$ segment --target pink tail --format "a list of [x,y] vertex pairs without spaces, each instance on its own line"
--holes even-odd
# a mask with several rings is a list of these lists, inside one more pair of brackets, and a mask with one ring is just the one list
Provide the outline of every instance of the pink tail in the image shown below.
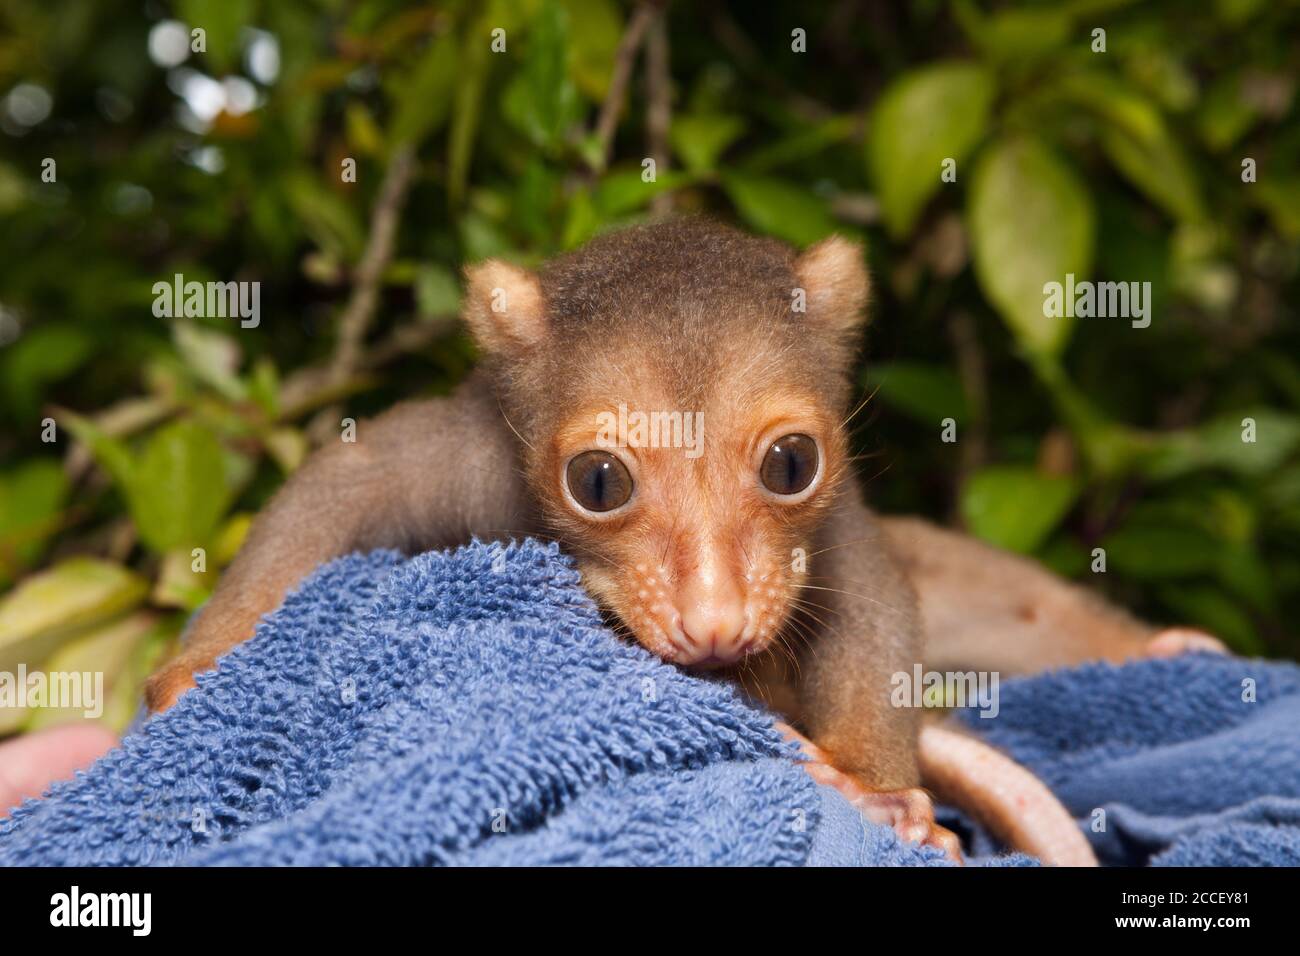
[[1017,850],[1034,855],[1049,865],[1094,867],[1099,864],[1087,840],[1067,810],[1037,777],[1002,753],[967,735],[930,724],[922,728],[920,739],[920,760],[923,784],[941,800],[967,812],[997,838]]

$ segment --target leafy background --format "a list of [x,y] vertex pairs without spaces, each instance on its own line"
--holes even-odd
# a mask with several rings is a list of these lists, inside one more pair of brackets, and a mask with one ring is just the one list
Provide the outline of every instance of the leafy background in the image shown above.
[[[885,510],[927,513],[1084,580],[1153,619],[1204,625],[1244,653],[1297,657],[1300,602],[1300,270],[1300,8],[1280,0],[995,2],[672,3],[667,9],[605,0],[415,3],[369,0],[180,0],[172,4],[5,0],[0,15],[0,669],[104,670],[111,692],[106,722],[120,729],[135,710],[140,683],[211,589],[260,505],[343,416],[373,413],[402,396],[446,393],[475,360],[456,319],[461,263],[495,254],[534,264],[607,228],[665,212],[709,212],[804,246],[836,230],[865,241],[876,284],[857,431],[871,496]],[[152,284],[180,272],[188,279],[261,281],[261,326],[154,318]],[[1044,319],[1042,282],[1076,277],[1151,282],[1155,301],[1150,329],[1114,319]],[[206,51],[179,57],[164,41],[167,20],[206,30]],[[0,713],[0,734],[74,716],[39,707]],[[615,79],[621,42],[636,52],[623,96]],[[57,160],[57,182],[40,181],[44,158]],[[957,182],[940,181],[943,159],[956,160]],[[1256,161],[1258,182],[1242,182],[1242,159]],[[1106,573],[1089,570],[1096,547],[1106,549]],[[655,183],[642,181],[643,158],[657,159]],[[1256,420],[1257,441],[1242,443],[1244,417]],[[956,443],[939,440],[946,418],[957,423]],[[356,183],[341,180],[344,159],[357,161]],[[58,441],[42,442],[43,420],[54,419]],[[505,29],[506,52],[489,48],[495,28]],[[792,50],[794,29],[806,30],[806,53]],[[1106,29],[1106,52],[1092,50],[1096,27]]]

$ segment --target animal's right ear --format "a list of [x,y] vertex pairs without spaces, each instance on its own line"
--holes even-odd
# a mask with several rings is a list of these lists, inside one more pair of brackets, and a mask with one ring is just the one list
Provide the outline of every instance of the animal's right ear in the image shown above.
[[466,268],[466,294],[462,314],[476,342],[485,353],[494,354],[507,353],[527,348],[540,342],[546,335],[545,305],[539,278],[536,274],[524,268],[499,260],[488,260]]

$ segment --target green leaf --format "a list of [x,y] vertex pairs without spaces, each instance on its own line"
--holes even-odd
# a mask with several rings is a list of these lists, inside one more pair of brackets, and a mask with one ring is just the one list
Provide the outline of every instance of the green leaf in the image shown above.
[[[48,673],[70,675],[91,674],[100,685],[81,688],[83,696],[80,701],[65,701],[63,706],[50,706],[46,700],[30,701],[30,718],[24,729],[29,732],[51,726],[98,719],[120,731],[130,720],[136,707],[114,707],[110,714],[110,702],[115,696],[114,691],[123,677],[129,677],[132,659],[142,644],[157,633],[159,625],[156,615],[146,611],[139,611],[120,620],[94,628],[69,640],[50,656],[42,668]],[[88,716],[96,707],[102,711],[98,717]]]
[[[1142,471],[1149,477],[1159,480],[1169,480],[1195,471],[1214,468],[1250,476],[1266,474],[1281,465],[1300,444],[1300,417],[1266,408],[1255,408],[1219,416],[1195,428],[1152,436],[1141,462]],[[1246,429],[1242,422],[1248,418],[1254,421],[1254,442],[1243,441]]]
[[744,119],[738,115],[697,113],[674,117],[670,137],[673,149],[689,170],[696,172],[712,172],[716,167],[718,160],[729,146],[744,132],[746,124]]
[[286,426],[269,430],[262,438],[263,444],[271,458],[275,461],[285,475],[292,474],[302,463],[310,451],[310,443],[306,435],[298,429]]
[[996,90],[992,75],[979,65],[957,62],[929,66],[904,75],[882,94],[872,115],[866,146],[867,163],[879,194],[883,218],[891,234],[897,238],[907,235],[928,200],[941,185],[942,161],[951,157],[960,164],[983,136]]
[[1213,536],[1198,528],[1167,524],[1146,524],[1132,522],[1101,539],[1101,545],[1106,551],[1108,569],[1139,580],[1153,580],[1186,578],[1213,572],[1218,565],[1220,545]]
[[1212,150],[1221,151],[1230,147],[1241,139],[1260,118],[1256,109],[1243,94],[1240,75],[1230,74],[1215,79],[1207,90],[1196,117],[1196,124],[1201,137]]
[[214,388],[223,396],[232,401],[240,401],[247,397],[247,389],[236,373],[242,360],[240,348],[231,337],[222,333],[200,327],[189,321],[181,320],[172,324],[173,338],[181,357],[198,378]]
[[658,171],[654,181],[648,183],[642,179],[642,173],[640,169],[614,171],[603,176],[598,185],[594,196],[595,206],[603,220],[610,220],[647,207],[655,195],[674,190],[696,181],[696,177],[692,174],[673,171]]
[[462,243],[464,247],[466,261],[497,257],[508,258],[519,255],[508,237],[495,222],[475,210],[470,210],[461,219],[459,224]]
[[1300,240],[1300,176],[1283,173],[1267,173],[1262,180],[1247,186],[1259,206],[1269,215],[1278,231],[1292,240]]
[[60,463],[52,458],[33,458],[0,475],[0,586],[6,585],[38,559],[48,540],[58,528],[58,519],[68,491],[67,479]]
[[536,145],[552,151],[559,146],[565,133],[581,119],[583,106],[567,69],[568,16],[562,6],[551,4],[542,8],[532,25],[522,68],[507,87],[502,103],[502,109],[507,119]]
[[358,153],[373,157],[379,157],[383,155],[385,147],[383,134],[367,106],[357,100],[350,100],[345,107],[345,124],[348,142]]
[[1072,507],[1080,491],[1079,483],[1071,478],[1043,474],[1024,466],[992,466],[981,470],[968,479],[961,492],[960,509],[963,520],[970,533],[996,546],[1022,553],[1031,553],[1047,538]]
[[192,612],[204,603],[211,594],[215,581],[215,562],[207,564],[207,571],[194,571],[195,556],[192,549],[182,547],[163,555],[151,594],[151,603],[156,606],[178,608]]
[[147,593],[147,583],[127,569],[108,561],[81,557],[66,560],[50,569],[24,580],[0,602],[0,671],[14,671],[21,662],[30,667],[39,666],[53,649],[66,639],[92,626],[109,621],[137,606]]
[[563,249],[568,250],[576,248],[584,243],[596,233],[602,222],[602,217],[592,196],[590,188],[583,188],[576,191],[570,199],[561,242]]
[[1199,185],[1181,145],[1170,131],[1161,112],[1154,103],[1111,74],[1095,70],[1064,75],[1056,88],[1069,102],[1078,104],[1101,119],[1100,143],[1116,169],[1141,191],[1175,218],[1192,221],[1204,219],[1204,208]]
[[724,188],[743,218],[756,230],[780,238],[797,246],[807,246],[836,231],[836,223],[827,210],[825,202],[812,193],[788,181],[773,178],[730,172],[723,177]]
[[17,341],[0,351],[0,390],[20,419],[35,415],[42,400],[45,387],[70,375],[89,359],[93,351],[93,340],[85,330],[71,323],[58,322],[38,325],[24,331]]
[[98,462],[125,494],[129,488],[134,476],[135,464],[130,452],[124,443],[104,432],[100,427],[90,420],[74,414],[64,415],[63,422],[74,436],[88,447]]
[[166,426],[152,436],[134,472],[128,493],[132,514],[143,541],[160,554],[176,548],[190,548],[205,545],[229,504],[228,462],[220,444],[212,433],[196,423],[181,421]]
[[1072,24],[1068,9],[1063,6],[1027,9],[1007,9],[981,17],[967,0],[961,0],[956,6],[957,18],[980,49],[991,58],[1016,64],[1039,59],[1060,49],[1070,38]]
[[458,314],[460,299],[460,288],[454,274],[447,267],[437,263],[427,262],[420,264],[417,269],[415,283],[415,292],[418,314],[421,319],[431,319]]
[[[458,206],[465,192],[474,142],[480,122],[485,88],[493,59],[487,42],[468,43],[461,61],[454,99],[447,149],[447,187],[452,206]],[[492,6],[488,6],[478,18],[470,33],[477,37],[488,37],[495,25]]]
[[561,200],[563,189],[562,180],[553,167],[544,162],[539,155],[533,155],[516,179],[512,215],[518,229],[534,243],[544,248],[550,243],[554,230],[555,209]]
[[606,95],[613,70],[617,50],[623,31],[622,18],[617,5],[611,0],[559,0],[568,14],[570,25],[568,71],[579,90],[592,101],[601,102]]
[[0,216],[7,216],[15,212],[26,203],[28,196],[28,181],[12,164],[0,162]]
[[[393,147],[402,144],[418,144],[441,127],[449,115],[458,74],[461,40],[450,30],[445,30],[430,46],[414,69],[404,74],[394,74],[394,78],[388,85],[391,97],[397,105],[388,141]],[[488,43],[487,38],[481,38],[481,42]]]
[[950,417],[960,424],[968,419],[968,408],[961,384],[955,372],[946,366],[917,362],[900,361],[872,366],[862,377],[868,386],[878,389],[878,396],[924,424],[935,425]]
[[202,28],[206,35],[206,56],[212,65],[213,71],[219,75],[233,69],[238,61],[240,34],[243,28],[254,26],[252,0],[178,0],[178,14],[189,29]]
[[254,515],[246,512],[239,512],[229,517],[217,533],[213,545],[209,550],[209,559],[217,567],[225,567],[232,562],[245,541],[254,521]]
[[1079,280],[1087,277],[1092,263],[1095,222],[1091,197],[1072,171],[1039,141],[1029,138],[1004,140],[987,149],[974,175],[967,213],[977,280],[1023,348],[1047,355],[1059,355],[1068,340],[1072,318],[1045,316],[1045,285],[1050,282],[1064,283],[1069,272]]
[[847,114],[832,117],[809,125],[800,125],[788,134],[775,138],[756,148],[738,161],[742,169],[753,173],[764,172],[779,166],[804,160],[819,154],[836,144],[851,140],[857,133],[859,123],[857,115]]
[[1218,0],[1213,5],[1218,18],[1230,26],[1239,27],[1256,17],[1266,8],[1271,6],[1270,0]]
[[1191,167],[1178,143],[1166,134],[1147,142],[1140,141],[1119,130],[1106,130],[1101,137],[1102,145],[1115,167],[1150,198],[1175,218],[1192,221],[1204,219],[1205,213],[1200,196],[1200,190]]
[[249,398],[258,405],[268,418],[274,419],[279,414],[280,386],[279,374],[274,363],[269,357],[264,356],[255,360],[244,387]]
[[1052,537],[1037,550],[1036,559],[1049,570],[1062,577],[1074,579],[1081,578],[1089,572],[1091,564],[1091,554],[1076,540],[1065,532]]
[[337,194],[330,191],[315,177],[298,172],[290,175],[285,185],[285,195],[294,212],[313,241],[323,250],[341,260],[352,262],[360,257],[365,241],[363,228],[353,208]]
[[146,545],[160,554],[178,547],[191,548],[204,545],[239,487],[251,477],[252,464],[245,456],[226,451],[211,432],[194,422],[177,420],[154,433],[141,456],[136,460],[123,443],[105,434],[92,423],[76,416],[67,416],[68,428],[89,447],[123,492],[136,527]]

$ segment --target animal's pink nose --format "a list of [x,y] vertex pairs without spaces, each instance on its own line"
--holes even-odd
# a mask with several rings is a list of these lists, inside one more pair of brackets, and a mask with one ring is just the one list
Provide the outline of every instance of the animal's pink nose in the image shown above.
[[679,659],[680,663],[690,665],[723,665],[735,662],[743,656],[748,643],[743,637],[746,623],[743,605],[737,600],[718,603],[693,603],[680,612],[680,630],[687,646]]

